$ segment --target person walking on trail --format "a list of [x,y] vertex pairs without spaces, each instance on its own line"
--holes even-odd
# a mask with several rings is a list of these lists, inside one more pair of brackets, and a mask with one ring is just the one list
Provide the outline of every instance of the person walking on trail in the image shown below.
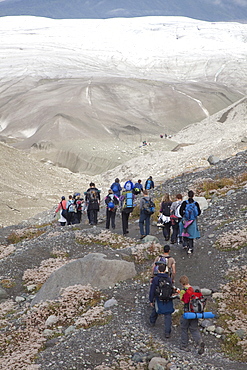
[[114,183],[111,186],[111,190],[112,190],[114,195],[115,195],[119,198],[121,194],[122,188],[120,184],[120,182],[119,178],[116,178]]
[[[147,190],[143,190],[143,196],[140,200],[140,214],[139,221],[140,235],[141,233],[140,239],[142,239],[146,236],[150,234],[150,221],[151,213],[147,213],[145,209],[145,206],[151,199],[149,195]],[[145,233],[144,230],[144,224],[145,226]]]
[[67,224],[70,225],[75,224],[75,213],[76,209],[75,200],[72,195],[69,195],[69,199],[68,199],[66,207],[67,207]]
[[65,217],[67,213],[66,209],[67,201],[65,200],[65,196],[63,196],[62,195],[61,200],[58,205],[56,210],[55,211],[55,216],[58,211],[60,215],[60,216],[58,220],[59,221],[61,226],[65,226],[67,221],[67,217],[66,219]]
[[122,194],[119,199],[120,200],[121,208],[122,227],[123,233],[124,236],[128,234],[129,233],[128,228],[129,217],[134,208],[134,203],[135,195],[133,194],[133,190],[134,184],[130,181],[132,180],[128,180],[125,184],[124,187],[124,191],[123,189]]
[[193,253],[194,247],[194,239],[200,238],[200,234],[197,223],[197,217],[201,214],[201,210],[198,202],[195,202],[193,198],[194,197],[194,193],[191,189],[188,193],[188,200],[183,201],[180,207],[179,211],[182,218],[179,224],[180,233],[183,238],[183,249],[187,249],[187,253],[189,254]]
[[113,193],[112,189],[110,189],[108,190],[108,194],[105,198],[106,210],[106,229],[109,229],[111,224],[113,231],[115,228],[115,220],[117,208],[119,201],[118,197]]
[[[159,314],[164,314],[164,323],[165,337],[169,339],[171,335],[172,321],[172,314],[174,310],[172,295],[174,291],[173,288],[171,279],[168,275],[166,271],[166,266],[162,263],[159,267],[158,274],[154,278],[150,287],[149,298],[150,304],[152,308],[153,308],[149,319],[151,324],[149,325],[154,326]],[[167,293],[167,298],[164,300],[161,299],[163,294],[166,294],[161,292],[160,287],[165,283],[166,285]]]
[[152,177],[153,176],[148,176],[150,177],[146,180],[144,188],[146,189],[144,190],[149,190],[154,188],[154,183]]
[[167,243],[164,247],[164,253],[156,257],[152,265],[151,270],[152,277],[154,277],[158,272],[158,266],[163,263],[164,264],[166,264],[166,271],[168,274],[168,275],[172,280],[173,284],[175,283],[176,267],[176,262],[174,258],[170,256],[170,247]]
[[163,220],[163,235],[165,239],[165,241],[169,241],[170,237],[171,229],[170,210],[170,208],[172,204],[172,202],[168,193],[165,193],[162,199],[160,206],[160,212],[162,216]]
[[[198,347],[198,354],[202,354],[204,351],[204,343],[202,340],[198,325],[198,318],[190,319],[185,319],[183,315],[180,320],[181,334],[181,344],[180,349],[188,352],[189,350],[188,346],[189,342],[189,336],[188,332],[190,331],[191,335],[192,335],[193,339]],[[182,286],[182,290],[180,292],[180,299],[184,304],[184,312],[188,312],[189,306],[190,298],[194,291],[193,287],[189,283],[188,276],[184,275],[180,277],[179,281]]]
[[182,201],[183,198],[181,194],[177,194],[176,197],[176,201],[173,202],[170,208],[170,216],[172,231],[171,240],[171,244],[179,243],[183,240],[180,238],[179,229],[179,224],[182,218],[179,212]]
[[91,225],[97,225],[98,220],[97,219],[99,210],[100,200],[100,191],[96,188],[94,183],[92,181],[89,186],[91,187],[86,191],[85,195],[85,199],[87,206],[87,213],[90,226]]
[[141,194],[142,191],[143,193],[143,187],[141,182],[143,181],[140,179],[135,183],[134,188],[134,194],[136,195]]

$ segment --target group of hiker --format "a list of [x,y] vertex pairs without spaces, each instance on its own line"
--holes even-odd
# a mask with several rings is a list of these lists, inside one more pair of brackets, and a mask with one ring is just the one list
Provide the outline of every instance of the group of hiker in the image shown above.
[[[181,349],[189,352],[189,330],[198,348],[198,354],[203,354],[204,346],[198,326],[198,319],[197,314],[203,310],[203,298],[200,292],[196,292],[190,284],[188,278],[185,274],[179,279],[182,289],[178,289],[174,286],[176,270],[175,259],[169,255],[171,246],[167,243],[164,247],[164,253],[156,258],[152,266],[152,275],[149,295],[149,299],[152,310],[150,317],[150,325],[154,326],[159,314],[164,315],[165,338],[169,338],[171,334],[172,322],[172,314],[174,310],[173,300],[179,297],[184,305],[184,313],[180,320],[181,332]],[[115,220],[118,207],[121,213],[123,235],[126,236],[129,232],[128,227],[129,217],[136,205],[135,201],[139,200],[140,214],[139,218],[140,240],[150,234],[150,218],[155,210],[155,206],[148,191],[154,188],[152,175],[146,180],[144,188],[140,179],[135,183],[130,180],[126,181],[122,187],[118,178],[112,183],[104,200],[106,208],[106,228],[116,228]],[[164,239],[168,242],[171,238],[171,244],[182,243],[188,254],[193,253],[194,245],[194,239],[200,237],[196,219],[201,213],[199,204],[193,200],[194,193],[191,189],[188,193],[188,199],[184,200],[181,194],[176,194],[176,200],[172,201],[169,194],[165,193],[161,201],[157,226],[162,227]],[[100,191],[92,181],[83,198],[79,192],[69,196],[68,202],[63,196],[55,212],[60,212],[60,225],[80,223],[83,211],[87,213],[89,224],[96,225],[101,198]],[[186,312],[195,316],[186,316]]]

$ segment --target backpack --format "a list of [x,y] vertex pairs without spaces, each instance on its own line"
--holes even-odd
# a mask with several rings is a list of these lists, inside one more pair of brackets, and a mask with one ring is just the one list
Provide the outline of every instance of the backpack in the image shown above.
[[161,204],[162,209],[162,213],[166,216],[170,217],[170,212],[171,202],[162,202],[162,206]]
[[184,218],[188,221],[193,220],[195,220],[198,215],[198,209],[195,203],[196,202],[191,203],[190,204],[188,200],[186,200],[186,205],[184,214]]
[[182,202],[181,200],[180,203],[179,202],[175,209],[175,213],[174,213],[177,218],[181,218],[180,211],[180,209]]
[[173,293],[173,287],[171,283],[168,278],[169,277],[160,277],[155,292],[155,296],[161,301],[166,302],[170,300]]
[[98,190],[94,189],[90,189],[87,193],[87,197],[89,202],[98,202],[99,197],[98,192]]
[[125,195],[123,206],[123,209],[128,208],[133,208],[133,195],[132,191],[127,191],[122,194]]
[[75,212],[76,213],[77,212],[76,205],[74,202],[75,201],[72,202],[68,205],[67,210],[69,212]]
[[207,300],[197,288],[195,291],[195,292],[192,293],[190,297],[189,308],[189,312],[199,313],[203,313],[206,304],[206,300]]
[[145,202],[143,206],[144,213],[148,215],[152,215],[155,211],[155,206],[154,202],[150,199],[148,200],[144,198],[142,198],[146,201]]
[[146,188],[148,190],[152,189],[151,188],[152,182],[149,178],[147,181]]
[[124,187],[126,191],[129,191],[133,189],[133,183],[129,180],[125,183]]
[[155,266],[153,272],[154,275],[157,275],[158,273],[158,266],[163,263],[164,264],[166,265],[166,271],[170,277],[172,273],[171,268],[168,267],[168,259],[172,256],[167,256],[165,257],[161,255],[159,256],[159,260],[155,262]]
[[120,192],[119,191],[119,184],[117,183],[113,183],[111,188],[113,192],[114,193]]
[[79,198],[77,201],[76,199],[76,207],[77,211],[81,211],[82,209],[82,202]]
[[113,211],[115,209],[115,205],[113,201],[112,200],[108,202],[107,207],[108,209]]

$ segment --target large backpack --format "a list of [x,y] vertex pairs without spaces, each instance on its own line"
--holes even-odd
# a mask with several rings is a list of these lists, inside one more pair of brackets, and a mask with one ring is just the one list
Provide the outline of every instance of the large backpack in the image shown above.
[[119,191],[119,184],[117,183],[113,183],[111,188],[113,192],[114,193],[118,193]]
[[189,312],[199,313],[203,313],[206,303],[206,299],[202,294],[199,289],[196,289],[190,296],[189,308]]
[[172,274],[171,268],[168,267],[169,260],[168,262],[168,259],[172,256],[165,256],[167,257],[160,255],[159,258],[159,260],[155,262],[155,266],[153,270],[153,274],[156,275],[157,275],[159,271],[158,270],[158,266],[161,264],[165,264],[166,266],[166,271],[170,277]]
[[198,215],[198,207],[197,207],[195,202],[189,203],[188,199],[187,201],[186,199],[186,205],[184,214],[184,218],[188,221],[193,220],[195,220]]
[[143,206],[144,213],[148,215],[152,215],[155,211],[155,204],[151,199],[147,199],[143,198],[145,201],[144,205]]
[[128,208],[133,208],[134,204],[133,206],[133,195],[132,191],[127,191],[123,192],[124,197],[125,196],[123,204],[123,209]]
[[98,202],[99,198],[99,194],[98,190],[94,189],[90,189],[87,193],[87,198],[89,202],[93,202],[94,203]]
[[146,188],[148,190],[152,189],[151,188],[152,182],[149,178],[147,181]]
[[162,202],[161,207],[163,208],[161,209],[163,214],[166,216],[170,217],[170,212],[171,202]]
[[166,302],[170,300],[172,296],[173,292],[173,287],[170,281],[171,280],[167,278],[169,277],[160,277],[155,292],[155,297],[159,299],[161,301]]
[[69,212],[75,212],[76,214],[77,211],[75,201],[71,201],[68,205],[67,210]]

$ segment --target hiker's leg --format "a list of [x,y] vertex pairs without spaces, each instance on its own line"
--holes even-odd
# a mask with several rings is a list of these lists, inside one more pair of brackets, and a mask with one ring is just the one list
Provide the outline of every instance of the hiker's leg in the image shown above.
[[169,314],[165,314],[164,317],[165,330],[165,334],[170,334],[171,332],[172,321],[172,317],[170,313]]
[[188,335],[188,331],[189,325],[191,320],[186,319],[182,316],[180,320],[181,336],[181,347],[187,347],[188,345],[189,339]]
[[115,229],[115,223],[116,211],[111,211],[111,224],[113,229]]
[[194,243],[194,239],[188,238],[188,247],[193,253]]
[[178,222],[175,222],[172,226],[172,232],[171,239],[171,243],[176,243],[177,241],[178,232],[179,226]]
[[143,235],[147,235],[145,234],[144,233],[144,225],[145,215],[143,211],[141,211],[139,220],[139,224],[140,234]]
[[198,319],[192,319],[187,321],[190,321],[189,329],[192,336],[194,340],[197,345],[201,343],[201,336],[198,326]]
[[149,235],[150,233],[150,215],[146,215],[145,223],[145,227],[146,235]]
[[107,208],[106,213],[106,229],[109,229],[110,225],[110,212]]
[[165,222],[163,229],[163,235],[165,239],[166,240],[168,241],[170,237],[170,222],[166,223]]
[[128,214],[124,212],[122,212],[122,227],[123,233],[124,235],[127,233],[128,221],[128,217],[127,219]]
[[156,322],[158,315],[154,306],[153,308],[149,319],[151,324],[154,324]]

